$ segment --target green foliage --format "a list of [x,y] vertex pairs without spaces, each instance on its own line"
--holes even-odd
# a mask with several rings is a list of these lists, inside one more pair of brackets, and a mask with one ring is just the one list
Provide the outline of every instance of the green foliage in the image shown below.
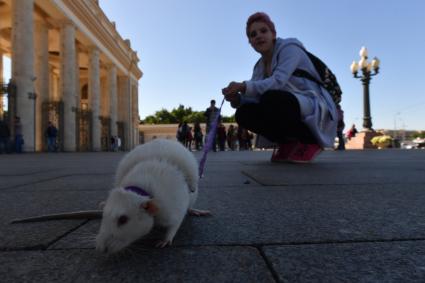
[[177,120],[175,116],[174,116],[165,109],[161,109],[161,110],[156,112],[155,115],[153,115],[147,116],[143,122],[143,123],[148,124],[166,124],[177,123]]
[[415,133],[411,136],[414,138],[425,138],[425,131],[422,131],[420,132]]
[[[180,104],[178,108],[176,108],[172,109],[171,114],[175,119],[176,117],[176,122],[184,122],[186,118],[192,114],[192,112],[193,112],[191,107],[187,108]],[[189,122],[188,120],[187,122]]]
[[191,123],[197,122],[204,123],[206,122],[206,118],[204,114],[204,111],[199,111],[201,112],[194,112],[189,115],[185,117],[186,121],[189,121],[187,122]]
[[[185,105],[180,105],[176,108],[174,108],[170,111],[164,108],[159,111],[155,112],[155,114],[147,116],[144,120],[141,121],[142,124],[170,124],[182,122],[187,121],[185,122],[192,123],[197,122],[204,123],[206,122],[206,118],[203,111],[193,111],[191,107],[185,108]],[[224,116],[222,118],[223,122],[235,122],[235,118],[233,114],[232,116],[228,117]]]
[[233,115],[229,117],[223,116],[222,119],[223,123],[236,123],[235,117],[234,113]]

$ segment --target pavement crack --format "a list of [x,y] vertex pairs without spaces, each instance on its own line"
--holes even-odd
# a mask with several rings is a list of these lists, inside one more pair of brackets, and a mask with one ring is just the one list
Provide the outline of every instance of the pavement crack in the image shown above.
[[259,246],[292,246],[313,245],[320,245],[341,244],[353,244],[374,243],[381,243],[402,242],[406,242],[425,241],[425,238],[405,238],[401,239],[396,238],[392,239],[381,239],[363,240],[359,239],[355,240],[348,240],[336,241],[338,240],[332,241],[333,240],[326,241],[322,241],[300,242],[288,242],[263,244],[259,244]]
[[89,222],[91,220],[85,220],[80,224],[73,228],[69,230],[63,234],[57,237],[57,238],[46,244],[45,249],[45,250],[49,249],[49,247],[53,245],[59,241],[80,228]]
[[275,282],[280,282],[278,273],[274,268],[272,263],[268,258],[261,247],[262,246],[252,246],[256,249],[257,249],[260,255],[264,261]]
[[100,173],[90,174],[78,173],[76,174],[70,174],[57,176],[49,178],[47,178],[31,182],[25,183],[7,187],[0,188],[0,193],[2,192],[11,191],[11,190],[15,191],[15,189],[26,186],[31,185],[39,184],[63,178],[79,176],[99,176],[112,175],[115,173]]

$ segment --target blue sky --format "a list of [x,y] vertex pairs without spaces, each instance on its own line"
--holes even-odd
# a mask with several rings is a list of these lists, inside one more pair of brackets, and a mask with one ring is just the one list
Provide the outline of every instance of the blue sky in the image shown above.
[[[363,116],[363,91],[361,82],[352,76],[349,67],[353,60],[359,60],[359,50],[363,45],[368,48],[370,58],[377,56],[381,61],[380,74],[373,78],[370,85],[372,122],[375,129],[408,129],[425,130],[425,121],[423,113],[425,108],[425,92],[423,84],[425,80],[425,0],[357,0],[202,0],[100,0],[100,5],[111,21],[115,21],[118,30],[123,38],[129,38],[140,59],[139,66],[145,74],[139,82],[139,110],[141,119],[163,108],[170,110],[182,104],[197,111],[205,110],[211,99],[222,100],[221,89],[233,80],[240,81],[250,79],[253,66],[260,56],[249,46],[245,33],[245,26],[248,16],[257,11],[267,12],[275,23],[279,37],[295,37],[302,41],[308,50],[320,57],[335,73],[344,93],[342,105],[345,112],[345,121],[348,126],[354,123],[361,129]],[[228,116],[235,112],[226,102],[221,113]]]
[[[132,0],[101,0],[100,4],[105,13],[116,25],[122,36],[130,39],[140,58],[139,66],[145,74],[139,83],[139,110],[142,118],[164,108],[170,110],[181,104],[198,111],[205,110],[212,98],[222,101],[221,89],[233,80],[239,81],[249,79],[254,65],[259,56],[249,45],[245,33],[245,25],[248,16],[257,11],[267,12],[275,23],[279,37],[296,37],[304,43],[307,49],[324,60],[336,75],[343,90],[343,106],[347,126],[354,123],[361,129],[363,114],[363,91],[361,82],[353,78],[349,68],[352,61],[360,59],[358,54],[362,45],[368,48],[370,58],[377,56],[381,61],[381,73],[373,78],[370,87],[373,128],[400,128],[425,130],[425,120],[422,114],[425,107],[425,93],[423,85],[425,78],[425,1],[419,0],[398,1],[394,0],[268,0],[179,0],[136,1]],[[224,115],[230,115],[234,112],[226,102],[222,109]]]

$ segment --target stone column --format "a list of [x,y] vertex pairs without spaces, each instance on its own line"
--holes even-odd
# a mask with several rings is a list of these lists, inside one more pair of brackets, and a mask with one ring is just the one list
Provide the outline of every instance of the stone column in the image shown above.
[[40,21],[36,21],[35,26],[34,46],[35,48],[35,75],[37,78],[35,82],[35,93],[37,94],[35,115],[36,119],[36,140],[35,144],[36,148],[36,151],[41,151],[43,148],[43,140],[44,131],[42,123],[42,103],[48,101],[49,97],[49,75],[50,77],[48,60],[49,56],[48,51],[48,30],[47,26],[44,22]]
[[65,151],[76,151],[76,134],[75,136],[76,120],[75,118],[76,110],[77,93],[76,88],[76,73],[75,69],[76,65],[76,56],[75,33],[75,28],[71,22],[66,21],[62,23],[61,34],[61,88],[62,98],[64,105],[64,125],[63,129],[58,129],[63,131],[63,146]]
[[101,123],[99,118],[100,114],[100,65],[99,58],[100,52],[96,47],[92,47],[90,51],[89,58],[89,90],[90,108],[92,112],[92,151],[101,151]]
[[0,48],[0,81],[1,83],[5,83],[3,77],[4,79],[3,72],[3,53]]
[[128,76],[118,76],[118,86],[119,90],[118,101],[118,117],[119,121],[123,122],[124,126],[124,137],[120,137],[123,141],[123,146],[125,150],[130,150],[130,133],[131,125],[130,116],[131,112],[129,108],[130,96],[130,84],[129,80],[130,80]]
[[117,128],[117,121],[118,116],[117,112],[118,108],[117,87],[117,70],[115,66],[114,65],[110,65],[109,67],[108,65],[108,81],[109,103],[109,110],[111,122],[111,135],[115,137],[118,133]]
[[132,147],[134,147],[139,144],[139,132],[138,128],[139,124],[138,103],[138,84],[136,80],[133,81],[132,92],[132,116],[133,124],[132,122],[133,130],[133,142]]
[[[79,54],[78,45],[76,47],[76,57],[75,72],[76,77],[75,81],[76,93],[76,110],[79,111],[81,110],[81,95],[80,74],[80,67],[79,62],[80,64],[80,58]],[[75,120],[76,126],[75,130],[76,140],[76,150],[79,151],[82,149],[80,148],[81,142],[81,127],[80,122],[78,115],[78,111],[76,114]]]
[[[53,91],[51,97],[52,97],[52,101],[61,101],[62,97],[61,89],[61,82],[60,78],[58,74],[54,72],[52,76],[51,77],[53,84],[52,82],[52,87]],[[60,69],[59,72],[57,73],[60,73]]]
[[[33,31],[34,29],[33,20],[34,0],[16,0],[12,1],[12,81],[16,86],[16,114],[13,110],[9,113],[13,116],[19,116],[22,124],[22,133],[25,143],[22,149],[27,152],[35,152],[35,118],[34,120],[35,108],[34,81],[35,80],[34,71]],[[11,132],[14,134],[15,132],[12,126]]]
[[55,86],[55,79],[54,68],[53,66],[49,66],[49,95],[48,100],[50,101],[54,101],[55,99],[55,95],[57,91],[56,87]]
[[[5,84],[3,73],[3,54],[1,50],[0,51],[0,82],[1,84]],[[0,94],[0,120],[3,120],[4,113],[3,100],[4,95],[2,94]]]
[[[110,105],[109,97],[108,84],[109,86],[108,77],[106,76],[102,77],[101,75],[100,82],[100,99],[101,97],[100,106],[100,116],[105,117],[103,118],[110,117],[109,109],[110,109],[109,103]],[[102,74],[102,67],[100,73]]]
[[80,75],[79,56],[79,52],[77,48],[76,53],[76,64],[75,68],[76,74],[76,108],[80,109],[81,107],[81,90],[80,79]]
[[126,108],[127,108],[129,113],[128,118],[129,131],[128,134],[128,141],[127,146],[128,150],[131,150],[133,147],[134,128],[133,117],[132,100],[133,102],[133,93],[132,80],[130,77],[128,84],[129,84],[129,88],[128,99]]

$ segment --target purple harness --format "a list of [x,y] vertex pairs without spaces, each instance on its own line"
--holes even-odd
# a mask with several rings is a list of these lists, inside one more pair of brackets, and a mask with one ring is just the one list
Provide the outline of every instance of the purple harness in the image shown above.
[[130,191],[137,194],[141,196],[145,196],[150,197],[152,196],[147,192],[141,188],[136,186],[129,186],[124,188],[125,191]]

